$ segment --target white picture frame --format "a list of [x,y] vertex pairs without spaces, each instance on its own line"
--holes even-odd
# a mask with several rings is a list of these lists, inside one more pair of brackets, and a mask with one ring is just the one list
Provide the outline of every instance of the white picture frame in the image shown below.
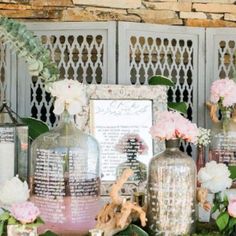
[[[151,116],[152,124],[155,124],[159,114],[163,111],[167,110],[167,88],[164,86],[148,86],[144,85],[140,86],[124,85],[88,85],[87,93],[88,101],[88,106],[84,109],[84,113],[79,116],[77,120],[78,123],[85,128],[85,130],[91,134],[96,138],[96,134],[94,124],[94,114],[91,113],[93,109],[91,105],[95,101],[103,100],[104,101],[134,101],[151,101],[152,107],[152,112]],[[101,180],[101,195],[104,196],[108,195],[111,186],[115,181],[115,179],[107,180],[109,179],[103,180],[103,177]],[[137,189],[137,184],[134,180],[134,182],[129,182],[122,190],[122,195],[131,195],[134,190]],[[164,143],[155,140],[153,143],[151,157],[155,154],[159,153],[164,150]],[[103,157],[101,154],[101,173],[103,173]]]

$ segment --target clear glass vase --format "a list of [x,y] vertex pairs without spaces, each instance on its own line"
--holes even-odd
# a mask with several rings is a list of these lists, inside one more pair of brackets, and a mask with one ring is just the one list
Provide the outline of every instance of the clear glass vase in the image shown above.
[[170,140],[166,142],[166,150],[152,159],[149,165],[148,192],[148,209],[147,213],[148,221],[148,227],[150,235],[164,235],[166,236],[183,235],[191,233],[194,229],[196,198],[196,166],[192,158],[191,158],[179,150],[179,140]]
[[78,235],[87,233],[89,229],[93,228],[95,224],[95,217],[99,210],[100,186],[100,174],[99,151],[98,143],[92,136],[85,134],[78,129],[75,124],[74,117],[69,115],[66,110],[62,115],[58,126],[50,131],[38,137],[32,144],[32,150],[30,174],[31,200],[39,207],[42,217],[46,224],[38,230],[42,231],[48,229],[60,235]]
[[222,117],[220,121],[220,122],[214,124],[212,128],[212,137],[210,147],[209,157],[209,161],[214,160],[219,163],[224,163],[231,166],[236,166],[236,125],[235,118],[231,116],[231,112],[229,111],[223,111],[222,113]]

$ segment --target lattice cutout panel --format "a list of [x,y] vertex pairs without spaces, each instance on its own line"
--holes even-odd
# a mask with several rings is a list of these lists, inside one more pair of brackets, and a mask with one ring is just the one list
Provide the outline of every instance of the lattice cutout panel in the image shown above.
[[0,104],[6,97],[6,93],[5,95],[7,83],[6,78],[7,80],[6,75],[6,45],[4,44],[0,41]]
[[[93,34],[63,35],[59,33],[58,34],[48,35],[41,35],[41,39],[43,43],[50,50],[52,58],[57,64],[60,70],[60,78],[71,79],[77,80],[84,83],[96,83],[100,84],[104,75],[104,60],[103,56],[104,46],[104,40],[102,35]],[[45,91],[41,81],[33,78],[31,86],[31,92],[32,100],[31,104],[32,108],[31,112],[33,117],[40,119],[52,125],[56,124],[57,120],[55,116],[52,112],[52,100],[49,95]]]
[[236,63],[236,59],[235,55],[236,51],[236,40],[228,39],[223,39],[217,42],[218,46],[218,78],[223,78],[227,77],[232,78],[234,77]]
[[[210,29],[206,29],[206,91],[209,91],[211,86],[212,82],[220,78],[225,78],[227,77],[232,78],[236,78],[236,55],[235,57],[236,49],[236,28],[220,28],[216,29],[212,28]],[[206,125],[209,129],[212,125],[209,115],[209,113],[206,113]],[[210,100],[210,93],[208,92],[206,95],[206,100]]]
[[150,76],[157,74],[160,74],[171,78],[175,83],[175,87],[169,89],[168,95],[169,101],[177,101],[175,102],[183,101],[188,104],[188,118],[192,120],[193,113],[192,110],[193,105],[192,98],[193,82],[192,84],[193,62],[193,44],[192,40],[183,39],[179,39],[162,37],[156,37],[140,36],[142,37],[131,36],[129,44],[130,54],[130,62],[129,66],[130,72],[130,84],[145,84]]
[[[37,27],[37,24],[32,26],[34,31],[40,38],[43,44],[48,48],[51,53],[52,60],[57,64],[60,71],[60,79],[70,79],[89,84],[94,83],[96,84],[107,83],[110,74],[108,73],[109,63],[115,61],[115,57],[108,60],[108,47],[109,39],[108,35],[109,29],[109,23],[102,25],[98,23],[90,23],[87,30],[84,24],[80,25],[80,23],[74,24],[71,29],[71,23],[65,23],[61,25],[61,29],[59,23],[55,23],[56,31],[52,26],[52,30],[48,29],[46,24],[40,23]],[[45,90],[41,81],[34,76],[30,85],[31,90],[30,99],[31,100],[30,109],[31,116],[42,120],[52,127],[56,125],[58,121],[58,117],[53,114],[53,101],[49,94]],[[115,53],[115,43],[114,46],[110,46],[109,51],[110,56],[112,49]],[[92,29],[93,24],[95,24]]]
[[[162,27],[148,25],[141,28],[137,25],[128,24],[130,25],[121,24],[120,36],[126,44],[125,46],[121,46],[120,53],[124,48],[127,50],[126,55],[128,56],[128,60],[123,63],[127,64],[120,67],[123,70],[127,70],[127,79],[125,82],[120,76],[119,81],[120,83],[121,79],[123,83],[136,84],[148,84],[148,78],[154,75],[163,75],[172,79],[175,83],[175,87],[171,87],[168,92],[168,100],[171,102],[186,102],[188,105],[188,111],[187,118],[196,122],[197,97],[194,98],[195,88],[197,91],[198,75],[198,59],[199,53],[198,36],[193,33],[187,31],[182,34],[179,32],[180,27],[167,28],[166,30]],[[189,153],[191,153],[191,146],[183,144],[183,149]],[[121,64],[123,59],[119,60]]]

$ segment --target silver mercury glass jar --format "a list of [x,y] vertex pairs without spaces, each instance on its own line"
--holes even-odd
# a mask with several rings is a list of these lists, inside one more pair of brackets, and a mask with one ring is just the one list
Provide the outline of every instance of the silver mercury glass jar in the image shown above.
[[196,165],[192,158],[179,150],[179,139],[166,141],[166,150],[152,159],[149,166],[148,191],[148,209],[147,214],[149,235],[162,235],[166,236],[185,235],[194,231],[196,194]]

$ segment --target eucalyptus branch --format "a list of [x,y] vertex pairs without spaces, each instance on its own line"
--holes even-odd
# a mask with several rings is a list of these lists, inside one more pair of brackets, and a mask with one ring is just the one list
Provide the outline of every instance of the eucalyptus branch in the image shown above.
[[52,82],[58,79],[59,75],[59,70],[56,64],[52,60],[49,52],[41,42],[38,37],[35,36],[31,31],[27,30],[26,26],[14,20],[4,17],[0,17],[0,36],[4,43],[8,44],[10,48],[14,50],[18,55],[20,57],[24,58],[28,65],[29,71],[32,76],[37,76],[41,79],[46,83]]

